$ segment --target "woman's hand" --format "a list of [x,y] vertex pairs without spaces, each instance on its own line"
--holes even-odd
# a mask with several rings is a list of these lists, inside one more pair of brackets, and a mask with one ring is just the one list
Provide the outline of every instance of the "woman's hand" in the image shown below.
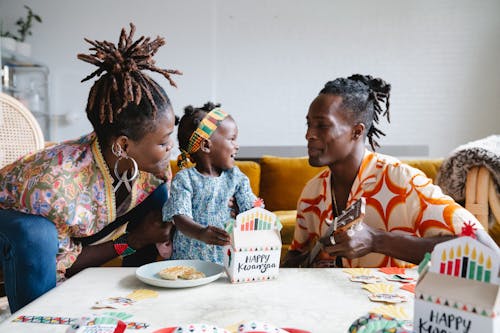
[[228,205],[230,209],[230,214],[232,218],[236,218],[236,217],[239,213],[239,208],[236,201],[235,197],[234,196],[229,199]]
[[224,245],[228,245],[230,242],[230,237],[228,233],[224,230],[210,225],[206,227],[200,232],[199,239],[200,240],[208,244],[224,246]]
[[161,210],[153,210],[144,217],[140,223],[138,223],[134,229],[129,231],[128,242],[131,247],[137,250],[150,244],[161,243],[168,243],[172,240],[173,223],[162,221],[162,214]]

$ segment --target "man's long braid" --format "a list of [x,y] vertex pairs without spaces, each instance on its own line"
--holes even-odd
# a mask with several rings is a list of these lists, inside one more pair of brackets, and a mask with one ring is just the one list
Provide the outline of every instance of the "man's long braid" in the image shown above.
[[[380,146],[375,139],[386,135],[374,125],[379,123],[380,117],[385,117],[390,123],[389,105],[390,91],[391,87],[388,83],[381,79],[366,75],[355,74],[347,78],[340,78],[327,82],[324,87],[320,92],[321,93],[338,95],[342,97],[342,106],[351,118],[353,123],[361,122],[366,125],[367,131],[366,135],[373,150]],[[382,108],[385,103],[385,110]]]
[[[347,79],[349,79],[362,82],[368,86],[370,90],[368,102],[372,101],[374,110],[373,115],[373,120],[377,125],[379,122],[379,117],[385,117],[390,124],[390,111],[389,113],[390,105],[390,93],[391,85],[379,78],[374,78],[369,75],[354,74]],[[377,139],[385,135],[385,133],[372,124],[368,130],[367,136],[370,144],[374,151],[376,147],[380,147],[379,143],[374,139],[374,135]],[[385,104],[385,112],[382,108],[381,104]]]
[[143,74],[140,70],[148,70],[159,73],[165,77],[173,87],[177,87],[169,74],[182,74],[179,70],[162,69],[155,66],[154,55],[165,42],[165,38],[157,37],[153,40],[143,36],[134,42],[133,38],[135,31],[135,26],[131,23],[128,37],[123,27],[117,46],[107,41],[92,41],[86,38],[84,39],[93,46],[90,50],[95,52],[91,54],[77,54],[79,59],[95,65],[99,68],[83,79],[82,82],[105,73],[102,77],[98,79],[91,89],[87,106],[87,113],[93,112],[95,103],[99,103],[99,120],[102,125],[106,120],[111,124],[118,114],[132,102],[139,106],[144,94],[152,106],[154,115],[158,110],[151,89],[156,90],[154,95],[163,96],[157,83],[147,75]]

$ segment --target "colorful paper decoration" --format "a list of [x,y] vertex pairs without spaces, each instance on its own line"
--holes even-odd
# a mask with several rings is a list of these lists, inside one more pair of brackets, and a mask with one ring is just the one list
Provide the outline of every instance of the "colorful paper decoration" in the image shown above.
[[500,332],[500,308],[498,301],[500,294],[500,282],[498,276],[500,257],[496,251],[475,239],[470,237],[459,237],[436,245],[431,256],[431,263],[426,265],[430,269],[423,269],[420,273],[415,290],[414,327],[418,328],[417,332],[447,332],[451,333],[468,332]]
[[275,214],[260,207],[256,207],[239,214],[233,224],[233,227],[226,227],[231,237],[230,244],[224,247],[224,265],[229,278],[232,283],[269,280],[277,278],[279,272],[279,268],[281,249],[280,229],[281,225]]
[[406,271],[405,268],[399,267],[382,267],[378,269],[381,272],[385,274],[391,275],[394,274],[402,274],[404,275]]
[[460,237],[455,240],[437,244],[432,255],[430,271],[434,272],[478,281],[500,283],[498,277],[491,272],[497,272],[500,264],[498,260],[493,260],[495,257],[495,252],[485,245],[469,237]]
[[[72,317],[52,316],[23,315],[21,315],[12,320],[13,322],[26,323],[51,324],[49,325],[73,325],[78,323],[83,319],[81,318]],[[145,329],[151,325],[147,323],[130,321],[125,323],[127,329]],[[97,317],[92,320],[92,318],[87,318],[86,323],[87,326],[92,326],[103,323],[102,320],[98,319],[100,317]],[[106,313],[103,313],[102,316],[106,316]]]
[[276,217],[261,210],[256,210],[246,215],[243,215],[242,219],[236,222],[236,227],[241,231],[271,230],[278,228],[276,222]]

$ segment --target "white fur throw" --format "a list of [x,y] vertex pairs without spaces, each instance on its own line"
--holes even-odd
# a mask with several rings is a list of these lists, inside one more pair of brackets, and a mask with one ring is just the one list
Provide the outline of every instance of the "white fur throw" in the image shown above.
[[441,166],[437,176],[436,183],[442,188],[443,192],[449,195],[457,201],[465,201],[465,186],[467,173],[473,166],[484,166],[490,171],[496,187],[496,191],[500,194],[500,135],[490,135],[492,136],[465,144],[456,148]]

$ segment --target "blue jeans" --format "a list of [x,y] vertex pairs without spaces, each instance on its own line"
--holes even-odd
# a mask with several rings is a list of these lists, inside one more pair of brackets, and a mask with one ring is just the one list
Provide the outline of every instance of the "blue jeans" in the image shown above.
[[12,313],[56,286],[56,256],[58,249],[57,231],[53,222],[41,216],[30,215],[11,210],[0,210],[0,258],[3,268],[5,283],[5,290],[9,301],[9,305]]
[[[56,286],[56,255],[58,251],[58,242],[57,231],[53,222],[40,216],[25,214],[11,210],[0,210],[0,263],[3,267],[6,293],[9,301],[9,305],[12,313],[16,311]],[[167,187],[163,184],[156,189],[146,200],[126,214],[120,217],[106,228],[109,233],[117,227],[128,221],[128,230],[133,230],[134,226],[150,211],[156,209],[161,210],[168,196]],[[156,245],[152,244],[141,249],[134,254],[124,258],[122,266],[138,266],[155,261],[157,257]],[[86,242],[84,238],[81,244],[85,246],[94,241],[91,236]]]

